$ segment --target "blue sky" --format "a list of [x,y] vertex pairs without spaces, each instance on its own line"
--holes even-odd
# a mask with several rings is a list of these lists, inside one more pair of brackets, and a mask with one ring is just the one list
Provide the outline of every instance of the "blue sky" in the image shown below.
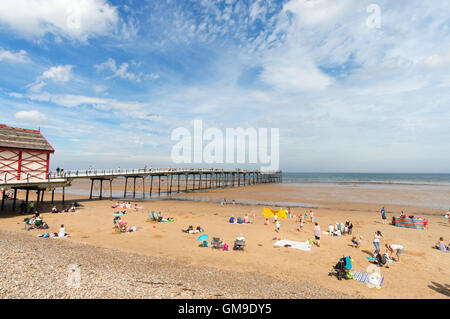
[[[92,165],[99,168],[144,166],[163,167],[171,166],[170,151],[174,143],[170,138],[172,130],[178,127],[191,128],[193,119],[201,119],[207,127],[229,128],[244,127],[280,128],[280,168],[289,171],[339,172],[450,172],[450,4],[447,0],[423,1],[292,0],[276,1],[211,0],[207,1],[141,0],[42,1],[2,0],[0,4],[0,123],[21,127],[40,128],[56,149],[51,165],[77,169]],[[377,28],[367,22],[372,16],[371,3],[379,8],[380,23]]]

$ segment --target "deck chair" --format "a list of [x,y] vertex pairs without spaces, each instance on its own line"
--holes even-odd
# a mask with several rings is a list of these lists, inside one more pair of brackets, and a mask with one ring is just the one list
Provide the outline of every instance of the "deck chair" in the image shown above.
[[155,220],[154,217],[153,212],[148,212],[149,218],[148,222],[149,221],[154,221]]
[[209,247],[209,245],[207,241],[206,240],[204,241],[200,244],[199,243],[199,247]]
[[222,241],[217,237],[213,237],[213,240],[211,242],[211,247],[217,249],[221,249],[222,247]]
[[234,243],[233,251],[234,250],[244,250],[245,244],[246,246],[245,240],[240,240],[236,239]]
[[116,220],[115,222],[115,226],[113,228],[114,233],[116,233],[120,234],[124,232],[124,231],[118,221]]

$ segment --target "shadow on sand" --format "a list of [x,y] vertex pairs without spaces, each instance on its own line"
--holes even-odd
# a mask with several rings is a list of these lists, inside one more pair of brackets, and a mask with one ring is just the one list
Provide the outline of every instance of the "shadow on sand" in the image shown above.
[[428,285],[429,288],[435,291],[448,297],[450,297],[450,285],[448,284],[441,285],[441,284],[435,282],[431,282],[431,285]]

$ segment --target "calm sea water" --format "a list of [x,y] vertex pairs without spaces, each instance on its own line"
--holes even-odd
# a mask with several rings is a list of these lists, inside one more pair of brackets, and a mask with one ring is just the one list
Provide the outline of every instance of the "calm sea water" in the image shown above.
[[450,174],[412,174],[374,173],[283,173],[283,181],[288,182],[315,182],[338,183],[371,183],[375,184],[379,183],[384,184],[423,184],[450,185]]

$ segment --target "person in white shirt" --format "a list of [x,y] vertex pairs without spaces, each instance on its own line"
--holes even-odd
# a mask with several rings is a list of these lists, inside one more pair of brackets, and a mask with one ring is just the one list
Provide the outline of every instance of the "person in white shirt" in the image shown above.
[[385,246],[391,253],[395,253],[397,257],[397,258],[396,262],[400,262],[400,256],[403,252],[404,251],[404,247],[402,245],[396,244],[391,244],[387,243]]
[[316,221],[314,228],[314,234],[316,242],[316,244],[319,248],[320,246],[321,232],[320,227]]
[[62,224],[59,231],[58,237],[62,238],[66,236],[68,234],[66,234],[64,225]]
[[280,228],[280,224],[278,220],[276,222],[276,232],[279,232]]

